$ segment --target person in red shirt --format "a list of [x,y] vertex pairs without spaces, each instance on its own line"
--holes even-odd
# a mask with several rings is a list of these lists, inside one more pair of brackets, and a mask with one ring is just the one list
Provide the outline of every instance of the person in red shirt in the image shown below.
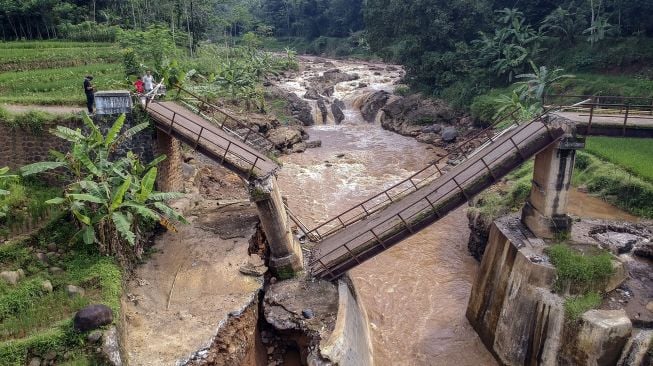
[[141,78],[140,75],[134,83],[134,85],[138,94],[142,94],[145,92],[144,87],[144,83]]

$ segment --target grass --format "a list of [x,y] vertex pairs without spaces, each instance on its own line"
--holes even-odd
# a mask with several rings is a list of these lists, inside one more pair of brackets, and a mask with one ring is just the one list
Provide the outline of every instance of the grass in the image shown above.
[[[588,192],[601,198],[614,205],[642,218],[653,218],[653,183],[630,173],[624,168],[615,164],[605,161],[587,152],[579,151],[576,157],[576,168],[573,178],[573,185],[578,186],[584,185]],[[650,163],[650,157],[642,161],[643,164]],[[629,162],[629,164],[639,164],[639,162]]]
[[[114,310],[114,319],[118,319],[122,282],[122,272],[112,258],[99,255],[94,247],[81,244],[71,244],[70,239],[77,229],[64,217],[53,222],[34,236],[22,241],[9,243],[0,247],[0,270],[15,270],[21,267],[26,273],[26,277],[15,286],[0,284],[0,365],[24,365],[30,356],[42,356],[49,352],[57,353],[59,362],[63,353],[70,352],[74,357],[66,364],[75,365],[94,364],[93,356],[85,354],[84,336],[73,331],[71,319],[75,311],[90,303],[100,303],[105,304]],[[54,275],[35,257],[34,250],[47,251],[48,244],[54,244],[65,251],[58,257],[52,257],[50,265],[65,269],[63,273]],[[71,299],[65,292],[65,287],[68,283],[85,288],[85,295]],[[51,294],[43,290],[42,283],[46,279],[52,283],[54,290]]]
[[557,270],[556,290],[565,291],[568,289],[575,289],[585,292],[601,284],[609,278],[613,272],[613,268],[610,254],[604,251],[600,251],[594,254],[583,253],[563,244],[557,244],[547,249],[550,260]]
[[558,85],[554,86],[552,93],[575,95],[594,95],[617,96],[644,97],[653,97],[653,80],[630,76],[595,74],[575,74],[575,78],[561,80]]
[[594,292],[590,292],[583,295],[572,297],[565,299],[564,305],[565,313],[567,320],[571,321],[575,321],[579,320],[582,315],[589,310],[598,308],[601,303],[601,297],[598,293]]
[[85,48],[75,47],[66,48],[62,47],[50,48],[0,48],[0,71],[26,71],[36,69],[47,69],[85,65],[103,63],[116,63],[121,61],[121,55],[117,47],[109,45],[105,46],[100,46],[96,45],[91,47],[87,46]]
[[85,101],[82,84],[85,75],[90,74],[94,75],[94,83],[97,90],[124,89],[130,85],[126,78],[119,48],[114,44],[106,43],[44,41],[12,42],[0,43],[0,103],[18,104],[65,105],[84,105]]
[[123,89],[128,86],[125,77],[122,64],[95,64],[83,66],[69,67],[58,69],[41,69],[17,72],[8,72],[0,74],[0,103],[21,104],[68,105],[84,105],[85,101],[82,85],[84,75],[91,73],[94,77],[94,83],[97,90]]
[[0,237],[9,233],[3,233],[3,231],[11,231],[12,227],[20,226],[26,223],[38,221],[45,218],[51,213],[50,206],[45,204],[45,201],[61,194],[61,189],[33,180],[28,180],[22,182],[15,180],[12,182],[7,182],[0,183],[0,188],[8,190],[11,194],[4,196],[0,196],[0,207],[7,207],[8,211],[7,217],[0,219],[3,228],[0,228]]
[[620,166],[632,173],[651,182],[653,182],[653,145],[653,140],[649,139],[627,138],[599,137],[592,137],[587,139],[586,150],[587,151],[603,159]]

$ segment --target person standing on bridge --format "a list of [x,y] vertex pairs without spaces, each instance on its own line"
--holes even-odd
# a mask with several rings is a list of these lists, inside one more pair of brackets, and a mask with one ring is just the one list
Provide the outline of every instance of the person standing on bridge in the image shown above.
[[86,97],[87,104],[88,114],[93,114],[94,96],[95,89],[94,88],[91,82],[93,80],[93,76],[91,75],[87,75],[84,80],[83,85],[84,90]]
[[146,74],[143,78],[144,85],[145,91],[146,93],[150,93],[154,88],[154,79],[152,75],[150,70],[146,70]]

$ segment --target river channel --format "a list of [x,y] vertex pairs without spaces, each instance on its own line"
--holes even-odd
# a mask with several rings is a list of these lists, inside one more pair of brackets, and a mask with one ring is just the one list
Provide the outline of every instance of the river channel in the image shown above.
[[[467,252],[469,230],[465,209],[461,208],[422,231],[349,272],[360,293],[370,321],[376,365],[442,365],[471,366],[497,364],[466,319],[465,312],[470,292],[479,265]],[[361,98],[377,90],[393,91],[395,82],[402,76],[402,69],[385,65],[307,58],[302,58],[302,71],[299,76],[283,80],[279,86],[302,97],[309,86],[308,79],[335,67],[344,72],[358,74],[361,79],[337,84],[333,96],[345,102],[345,120],[337,126],[330,117],[306,129],[312,140],[322,140],[322,147],[282,157],[283,166],[278,180],[291,208],[309,227],[313,227],[411,175],[436,157],[430,145],[382,129],[379,123],[364,122],[359,109]],[[574,190],[570,207],[571,214],[630,220],[634,218],[599,200]]]

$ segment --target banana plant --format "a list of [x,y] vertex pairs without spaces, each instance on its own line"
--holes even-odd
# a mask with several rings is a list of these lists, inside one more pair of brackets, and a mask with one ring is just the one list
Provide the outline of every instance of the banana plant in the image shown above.
[[91,119],[84,115],[83,119],[88,131],[74,130],[60,125],[51,131],[54,135],[70,142],[72,146],[68,153],[51,152],[55,158],[54,161],[31,164],[20,168],[21,175],[26,176],[58,168],[66,173],[71,182],[66,185],[62,196],[50,199],[46,203],[59,206],[69,211],[77,222],[79,229],[74,238],[81,239],[87,244],[97,244],[102,253],[116,256],[122,260],[140,256],[142,248],[140,238],[141,232],[146,225],[157,221],[170,230],[176,231],[175,223],[186,223],[185,219],[164,202],[181,197],[180,193],[158,192],[154,190],[158,164],[166,158],[163,154],[147,164],[143,164],[136,155],[130,152],[123,156],[117,156],[116,149],[121,143],[147,128],[149,123],[143,123],[121,132],[125,122],[125,116],[121,115],[104,135]]

